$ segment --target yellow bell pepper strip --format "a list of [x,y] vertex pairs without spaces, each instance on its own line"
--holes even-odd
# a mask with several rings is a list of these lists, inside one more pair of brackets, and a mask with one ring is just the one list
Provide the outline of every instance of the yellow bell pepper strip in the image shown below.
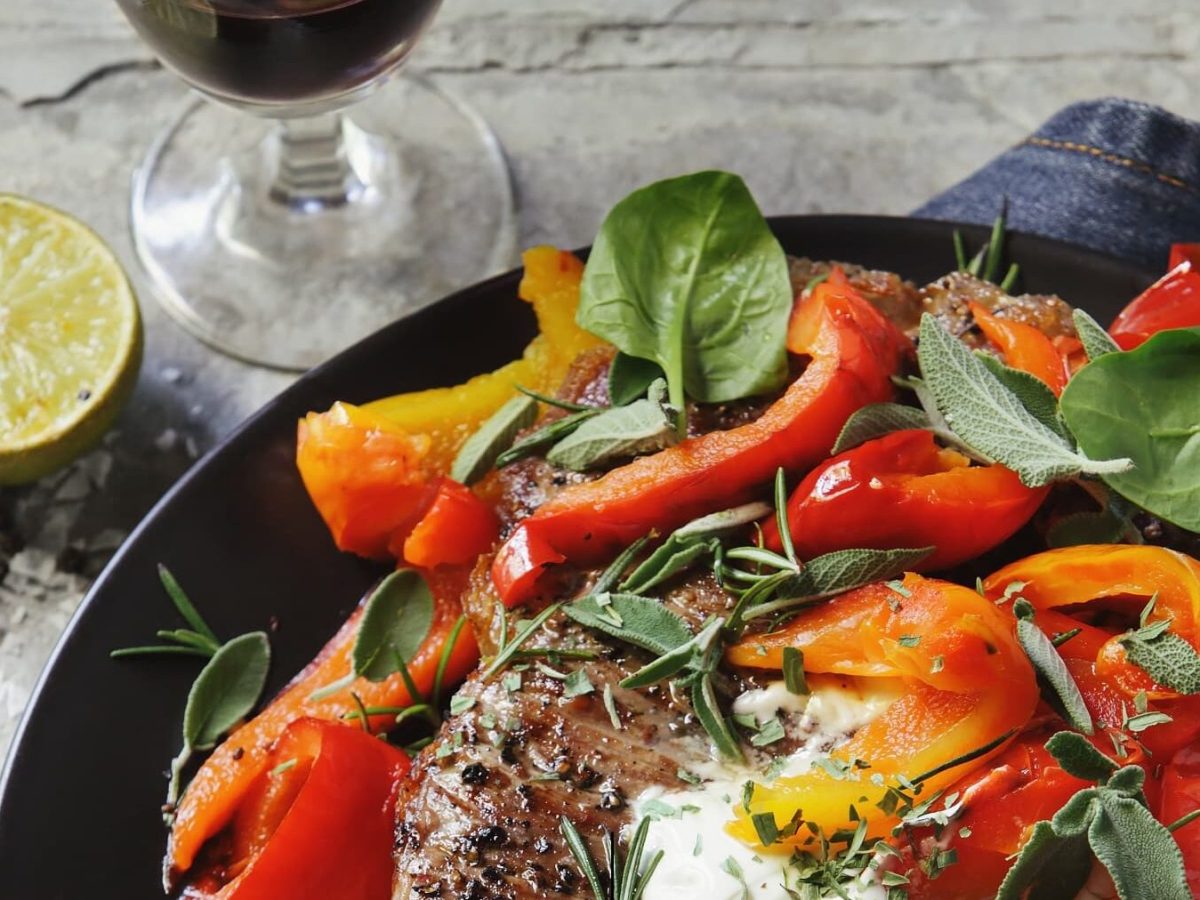
[[[875,804],[904,779],[937,772],[923,780],[923,797],[950,784],[1004,750],[1006,735],[1015,735],[1035,712],[1039,695],[1034,671],[1015,638],[1013,623],[1005,613],[971,589],[909,573],[900,585],[876,584],[856,589],[804,612],[775,632],[746,636],[726,653],[730,663],[758,669],[780,669],[785,647],[800,649],[807,672],[900,680],[903,692],[874,720],[829,754],[848,771],[840,778],[821,767],[755,787],[748,809],[739,804],[730,831],[748,844],[759,843],[751,816],[771,812],[781,828],[797,813],[829,832],[857,827],[849,812],[852,806],[876,833],[897,820]],[[990,749],[959,765],[945,765],[990,745]],[[809,833],[803,828],[788,842],[802,841]],[[883,786],[872,781],[872,775],[883,775]]]
[[1146,624],[1171,619],[1170,631],[1200,650],[1200,563],[1181,553],[1161,547],[1130,545],[1083,545],[1038,553],[1004,567],[983,581],[988,598],[1023,597],[1035,608],[1034,622],[1050,637],[1079,629],[1079,633],[1058,647],[1093,716],[1102,725],[1119,729],[1138,692],[1146,691],[1150,710],[1170,714],[1175,721],[1143,731],[1138,738],[1155,754],[1169,754],[1200,736],[1200,695],[1185,696],[1153,682],[1149,675],[1130,661],[1119,636],[1138,624],[1138,616],[1152,596],[1157,599]]
[[[237,729],[206,759],[184,793],[176,812],[165,863],[168,884],[173,883],[191,868],[204,844],[230,823],[270,764],[272,748],[291,723],[304,717],[337,722],[359,709],[352,694],[356,694],[366,707],[405,707],[414,703],[399,673],[377,684],[360,677],[349,686],[330,695],[314,699],[312,694],[343,677],[351,668],[351,657],[362,609],[361,605],[314,659],[266,708]],[[425,641],[407,666],[417,689],[426,694],[432,689],[443,651],[461,615],[460,597],[468,582],[469,568],[442,567],[426,574],[435,602],[434,620]],[[443,682],[451,685],[467,675],[477,663],[480,654],[469,625],[462,630],[450,651]],[[371,728],[382,731],[394,723],[391,715],[371,716]]]
[[433,502],[439,477],[448,473],[460,446],[480,424],[515,394],[518,384],[540,392],[556,391],[578,353],[603,343],[574,324],[583,264],[573,253],[540,246],[524,253],[525,271],[518,294],[532,305],[541,331],[526,348],[522,357],[491,373],[477,376],[464,384],[393,396],[360,406],[339,402],[326,412],[312,412],[298,425],[297,466],[308,491],[340,549],[373,558],[392,556]]
[[522,357],[490,373],[479,375],[460,385],[408,393],[381,399],[364,405],[371,414],[381,416],[411,434],[429,434],[431,439],[430,462],[440,472],[447,472],[461,444],[479,425],[515,394],[516,384],[544,394],[556,391],[576,357],[585,350],[602,345],[603,341],[580,328],[575,321],[584,264],[573,253],[542,245],[523,253],[524,274],[518,288],[519,298],[530,303],[537,318],[539,333],[526,347]]
[[797,304],[789,324],[788,352],[811,357],[806,369],[758,419],[729,430],[708,432],[611,470],[597,480],[569,485],[523,520],[498,552],[491,572],[500,598],[510,608],[529,599],[546,569],[562,561],[589,563],[603,561],[654,529],[662,533],[702,514],[744,502],[782,467],[794,470],[807,469],[826,457],[849,416],[864,405],[893,398],[892,378],[911,349],[911,343],[852,287],[839,268]]

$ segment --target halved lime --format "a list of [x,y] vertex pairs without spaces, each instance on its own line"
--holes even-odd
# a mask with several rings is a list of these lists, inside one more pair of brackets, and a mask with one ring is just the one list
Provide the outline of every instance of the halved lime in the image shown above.
[[0,485],[30,482],[66,464],[96,443],[109,427],[134,386],[141,358],[142,330],[137,302],[127,277],[111,250],[92,230],[66,214],[25,198],[0,194]]

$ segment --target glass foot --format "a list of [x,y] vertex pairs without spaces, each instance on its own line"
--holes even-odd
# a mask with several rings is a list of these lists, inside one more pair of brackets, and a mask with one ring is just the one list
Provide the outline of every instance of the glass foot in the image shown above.
[[517,230],[510,172],[497,139],[480,117],[456,98],[415,75],[397,77],[353,109],[353,121],[337,116],[276,122],[243,114],[204,100],[194,101],[152,148],[133,181],[132,226],[135,247],[159,301],[188,331],[218,350],[251,363],[289,371],[306,370],[382,326],[465,285],[515,265]]

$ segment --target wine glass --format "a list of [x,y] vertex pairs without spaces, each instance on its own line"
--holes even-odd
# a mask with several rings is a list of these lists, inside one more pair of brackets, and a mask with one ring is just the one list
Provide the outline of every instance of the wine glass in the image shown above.
[[[243,360],[288,371],[302,371],[395,318],[462,284],[511,266],[517,247],[511,176],[498,140],[479,116],[458,99],[418,76],[388,79],[406,59],[442,0],[117,0],[128,19],[166,65],[217,103],[195,98],[156,142],[134,177],[131,215],[134,244],[158,298],[180,323],[211,346]],[[340,111],[355,103],[353,122]]]

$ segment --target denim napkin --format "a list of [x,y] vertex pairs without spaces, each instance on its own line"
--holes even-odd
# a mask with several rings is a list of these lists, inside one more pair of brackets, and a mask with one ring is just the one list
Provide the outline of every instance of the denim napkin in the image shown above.
[[1005,196],[1008,200],[1008,225],[1012,229],[1070,241],[1144,264],[1153,270],[1164,270],[1171,242],[1200,241],[1200,125],[1148,104],[1113,98],[1071,104],[1050,118],[1037,131],[958,184],[916,209],[914,216],[991,224]]

